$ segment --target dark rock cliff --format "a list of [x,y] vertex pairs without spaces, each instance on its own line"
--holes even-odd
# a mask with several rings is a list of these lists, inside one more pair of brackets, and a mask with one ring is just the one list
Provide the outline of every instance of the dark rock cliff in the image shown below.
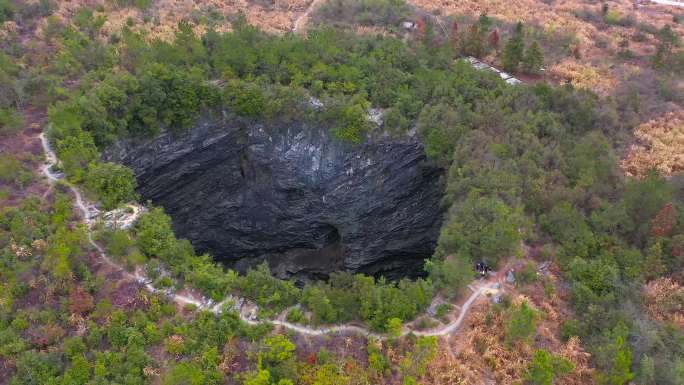
[[414,138],[391,139],[387,138],[373,139],[356,146],[333,139],[327,129],[285,124],[268,127],[254,122],[228,120],[202,123],[180,136],[164,135],[144,142],[120,142],[106,152],[105,158],[128,165],[135,171],[141,197],[163,207],[171,215],[177,235],[188,238],[199,252],[207,252],[240,271],[267,260],[276,276],[306,279],[327,276],[330,272],[340,270],[393,277],[421,275],[423,260],[432,254],[443,217],[441,205],[443,170],[425,158],[422,145]]

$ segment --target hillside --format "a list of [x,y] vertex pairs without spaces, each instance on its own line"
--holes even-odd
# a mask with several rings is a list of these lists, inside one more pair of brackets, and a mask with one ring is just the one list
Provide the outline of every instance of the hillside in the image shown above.
[[495,1],[339,0],[304,2],[153,0],[69,1],[0,0],[0,384],[238,384],[245,385],[406,384],[684,384],[684,115],[683,7],[626,2]]

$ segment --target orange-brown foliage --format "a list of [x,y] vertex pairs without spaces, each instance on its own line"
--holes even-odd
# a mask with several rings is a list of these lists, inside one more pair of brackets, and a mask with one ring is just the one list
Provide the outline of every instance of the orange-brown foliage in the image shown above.
[[[541,280],[520,288],[510,285],[505,285],[504,291],[512,297],[514,305],[525,301],[538,311],[537,335],[533,343],[518,342],[511,346],[505,344],[506,311],[494,312],[487,300],[483,300],[472,308],[466,320],[457,333],[450,337],[450,341],[441,343],[440,352],[430,365],[427,376],[421,382],[427,385],[455,384],[515,384],[521,381],[536,350],[542,348],[567,359],[575,366],[573,372],[556,380],[555,384],[569,385],[573,384],[594,384],[594,370],[591,366],[591,356],[582,347],[579,339],[574,337],[564,343],[560,338],[560,326],[570,313],[560,294],[544,295],[543,284]],[[557,280],[552,272],[542,278],[553,282]],[[522,290],[527,295],[521,295]]]
[[[134,7],[117,8],[113,6],[111,1],[74,0],[57,2],[59,6],[54,14],[64,21],[70,21],[78,9],[84,6],[104,5],[107,20],[103,28],[103,34],[107,36],[118,33],[130,18],[134,23],[134,30],[145,32],[150,39],[159,38],[165,40],[173,39],[179,21],[191,19],[210,11],[217,12],[226,16],[235,15],[240,11],[244,13],[249,23],[259,27],[266,32],[279,33],[290,31],[296,18],[307,8],[311,0],[277,0],[272,7],[266,7],[247,0],[226,1],[220,0],[158,0],[153,2],[149,9],[141,10]],[[217,25],[215,29],[222,32],[230,29],[230,22],[226,21]],[[194,29],[196,33],[201,34],[206,30],[206,26],[198,22]],[[146,16],[151,16],[151,21],[145,22]]]
[[652,281],[645,285],[644,290],[645,301],[648,312],[654,318],[662,322],[670,322],[680,326],[684,326],[684,288],[678,283],[670,278],[660,278]]
[[[671,23],[676,8],[649,4],[636,5],[632,0],[615,0],[608,3],[612,14],[633,22],[629,24],[618,25],[604,23],[601,14],[601,2],[592,2],[572,0],[566,1],[522,0],[492,0],[488,1],[474,0],[407,0],[412,4],[429,11],[439,11],[442,15],[467,16],[475,18],[483,14],[510,24],[522,21],[528,25],[537,26],[542,33],[541,40],[553,43],[555,37],[565,34],[570,41],[562,44],[569,48],[566,53],[558,52],[560,46],[546,47],[557,53],[546,56],[545,62],[550,78],[592,90],[602,95],[609,95],[619,82],[629,80],[623,74],[621,68],[622,60],[616,60],[616,54],[620,48],[620,42],[629,37],[629,49],[637,55],[646,58],[654,54],[657,42],[655,37],[641,32],[638,25],[651,25],[657,29],[669,24],[678,35],[684,37],[684,23]],[[649,60],[641,60],[636,63],[643,67],[650,67]],[[505,39],[509,36],[504,33],[501,37]],[[631,37],[639,35],[638,40]]]
[[75,286],[71,291],[69,298],[69,309],[71,313],[78,314],[84,314],[88,312],[94,308],[94,301],[92,296],[80,286]]
[[671,202],[664,206],[651,222],[651,235],[655,237],[662,237],[670,235],[677,221],[677,214],[676,210]]
[[622,162],[622,167],[627,175],[637,177],[642,177],[651,169],[656,169],[666,176],[684,170],[684,110],[670,113],[662,117],[640,125],[633,132],[639,143],[631,147],[626,157]]

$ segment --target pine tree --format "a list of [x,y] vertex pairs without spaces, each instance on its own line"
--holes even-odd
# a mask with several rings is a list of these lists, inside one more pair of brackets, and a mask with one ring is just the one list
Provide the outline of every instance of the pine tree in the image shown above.
[[487,44],[487,38],[492,25],[492,21],[486,14],[482,14],[479,18],[478,21],[471,25],[466,34],[463,43],[463,52],[467,55],[477,57],[484,57],[490,48]]
[[515,31],[513,37],[507,41],[504,47],[502,61],[504,70],[511,72],[516,71],[520,62],[522,61],[524,54],[523,27],[523,23],[519,22],[516,25]]
[[653,59],[654,66],[658,67],[662,67],[666,65],[671,57],[674,48],[680,45],[680,38],[675,34],[670,26],[666,25],[657,32],[656,37],[658,39],[659,43],[656,48],[656,54]]
[[531,45],[526,51],[522,63],[523,69],[526,73],[533,74],[538,74],[543,64],[544,59],[543,57],[543,53],[537,41],[534,41]]
[[643,268],[644,274],[647,280],[658,278],[660,276],[667,270],[665,265],[664,260],[663,250],[661,242],[656,242],[647,250]]
[[499,46],[499,39],[500,41],[499,33],[497,29],[495,29],[490,32],[488,39],[489,40],[489,44],[493,49],[498,50]]

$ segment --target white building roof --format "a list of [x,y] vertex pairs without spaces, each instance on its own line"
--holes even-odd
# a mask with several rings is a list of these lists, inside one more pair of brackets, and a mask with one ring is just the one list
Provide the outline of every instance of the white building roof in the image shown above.
[[475,68],[479,70],[486,70],[494,72],[498,74],[505,82],[509,84],[514,85],[522,84],[523,82],[516,78],[512,75],[505,72],[497,69],[484,62],[483,62],[476,58],[469,56],[464,59],[469,63]]

